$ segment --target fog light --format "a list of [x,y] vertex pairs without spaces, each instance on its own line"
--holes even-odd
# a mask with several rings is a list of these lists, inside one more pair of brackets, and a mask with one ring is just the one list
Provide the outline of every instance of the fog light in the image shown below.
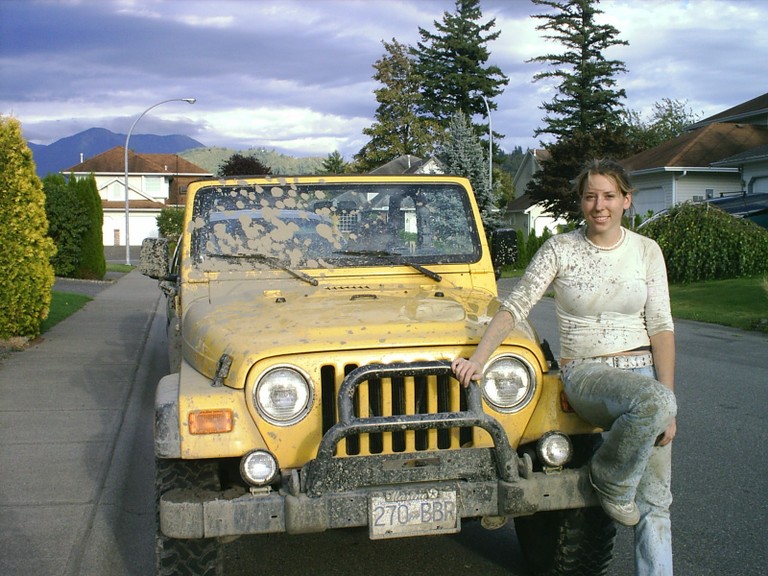
[[278,471],[278,465],[274,456],[269,452],[262,450],[254,450],[245,455],[241,460],[240,469],[242,478],[251,485],[256,486],[264,486],[269,484],[276,478]]
[[556,467],[560,467],[566,464],[571,459],[573,450],[571,441],[568,436],[558,432],[549,432],[540,438],[537,443],[537,454],[540,460],[545,466]]

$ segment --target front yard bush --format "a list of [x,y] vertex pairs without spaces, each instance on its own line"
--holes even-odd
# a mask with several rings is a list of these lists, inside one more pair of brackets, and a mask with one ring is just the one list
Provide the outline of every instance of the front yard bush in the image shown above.
[[41,181],[36,174],[32,153],[23,137],[19,121],[14,118],[0,116],[0,232],[0,340],[15,337],[33,338],[40,333],[40,324],[48,315],[54,278],[53,270],[49,260],[55,252],[54,242],[46,235],[48,224],[44,207],[45,200]]
[[687,283],[708,280],[720,280],[759,275],[768,272],[768,231],[749,220],[738,218],[706,203],[684,203],[672,208],[667,215],[650,223],[639,230],[643,234],[657,241],[664,253],[670,282],[677,283]]

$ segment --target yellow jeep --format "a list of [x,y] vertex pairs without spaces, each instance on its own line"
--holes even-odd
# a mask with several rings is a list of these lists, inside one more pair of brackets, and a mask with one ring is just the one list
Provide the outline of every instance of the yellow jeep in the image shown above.
[[463,522],[479,520],[490,529],[513,517],[522,549],[535,573],[564,575],[573,564],[590,574],[603,574],[612,550],[614,528],[596,504],[584,467],[599,435],[567,407],[554,357],[529,324],[519,326],[488,361],[483,380],[464,390],[452,376],[449,362],[458,355],[469,356],[498,305],[495,270],[506,263],[501,239],[492,241],[501,255],[493,262],[469,180],[457,176],[336,176],[267,177],[200,181],[189,186],[184,231],[171,258],[166,240],[144,240],[141,271],[158,280],[168,298],[170,374],[161,380],[156,393],[155,432],[159,516],[157,574],[217,574],[221,567],[217,544],[222,537],[275,532],[303,533],[366,525],[372,539],[459,532]]

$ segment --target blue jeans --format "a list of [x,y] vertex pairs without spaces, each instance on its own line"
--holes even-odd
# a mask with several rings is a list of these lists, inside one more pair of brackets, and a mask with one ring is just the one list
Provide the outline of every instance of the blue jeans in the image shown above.
[[589,422],[604,429],[603,442],[593,455],[590,465],[592,480],[601,493],[612,501],[623,504],[635,501],[641,514],[640,522],[635,526],[635,563],[637,576],[672,576],[672,561],[670,510],[671,500],[671,445],[660,447],[655,446],[656,439],[671,423],[678,410],[673,392],[656,380],[653,366],[623,370],[608,365],[597,360],[579,361],[563,373],[564,388],[569,401],[578,414]]

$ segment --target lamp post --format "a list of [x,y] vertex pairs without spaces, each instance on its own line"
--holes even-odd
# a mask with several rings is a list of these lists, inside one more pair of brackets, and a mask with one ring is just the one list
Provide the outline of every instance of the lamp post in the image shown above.
[[492,191],[492,160],[493,138],[491,115],[489,104],[485,96],[481,95],[482,98],[486,106],[489,124],[489,189],[489,193],[493,192]]
[[133,123],[129,130],[126,138],[124,154],[124,166],[125,214],[125,261],[126,265],[130,265],[130,248],[129,225],[129,219],[130,215],[129,208],[129,187],[128,176],[129,172],[128,161],[128,155],[129,143],[132,132],[135,127],[140,120],[145,115],[151,110],[156,107],[169,102],[182,101],[192,104],[196,103],[196,98],[176,98],[162,101],[155,104],[146,109]]

